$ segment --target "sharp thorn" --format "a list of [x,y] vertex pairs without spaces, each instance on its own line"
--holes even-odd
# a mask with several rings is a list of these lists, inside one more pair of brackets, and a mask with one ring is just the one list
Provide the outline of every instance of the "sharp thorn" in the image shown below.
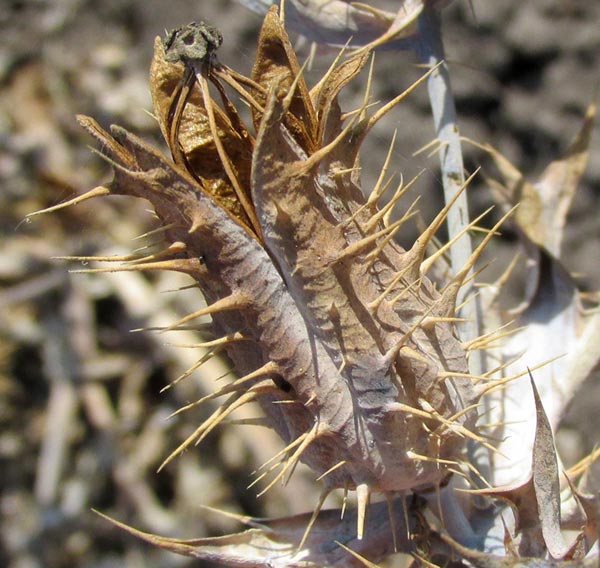
[[402,218],[391,225],[373,234],[351,243],[339,253],[337,257],[330,262],[333,264],[337,263],[349,257],[354,256],[370,245],[376,242],[379,238],[387,236],[391,238],[405,220]]
[[94,274],[120,272],[140,272],[154,270],[176,271],[188,274],[193,273],[197,268],[196,262],[192,259],[172,259],[172,260],[149,262],[142,264],[129,264],[110,267],[106,267],[71,270],[70,272],[74,274]]
[[396,286],[409,269],[409,267],[405,267],[404,269],[400,270],[390,283],[385,289],[376,299],[366,305],[371,312],[375,312],[381,303],[391,292]]
[[104,186],[99,186],[83,194],[69,200],[53,206],[27,214],[26,218],[31,218],[40,215],[57,211],[64,208],[81,203],[89,199],[97,197],[110,195],[110,189]]
[[367,568],[381,568],[381,566],[374,563],[370,561],[366,558],[357,552],[349,548],[349,547],[337,540],[334,540],[335,543],[349,554],[358,560]]
[[282,480],[290,468],[294,468],[303,453],[310,443],[312,443],[318,436],[318,424],[315,424],[312,429],[299,437],[300,442],[297,448],[281,470],[275,477],[256,497],[260,497],[270,490],[279,480]]
[[429,243],[435,235],[446,218],[451,208],[479,171],[477,169],[457,190],[451,200],[449,201],[417,239],[410,250],[406,252],[405,262],[412,266],[414,271],[413,276],[415,280],[420,274],[420,269]]
[[303,548],[309,536],[310,532],[313,527],[322,508],[326,499],[331,492],[331,488],[325,488],[319,496],[317,504],[309,521],[304,532],[300,542],[298,545],[296,553],[299,553]]
[[443,291],[442,295],[445,300],[446,305],[454,305],[459,290],[473,266],[491,239],[502,225],[514,212],[518,206],[517,204],[507,212],[492,228],[473,252],[468,260],[465,264]]
[[203,308],[186,316],[178,321],[167,327],[164,331],[171,331],[190,321],[206,315],[211,315],[216,313],[244,308],[248,305],[248,301],[245,295],[238,293],[233,293],[232,295],[226,296]]
[[416,157],[426,152],[432,148],[435,148],[433,152],[437,152],[442,144],[439,138],[435,138],[423,146],[412,153],[412,157]]
[[[229,394],[240,391],[249,381],[272,374],[275,372],[276,365],[270,362],[253,372],[246,375],[225,386],[201,398],[194,402],[180,408],[169,416],[169,419],[181,413],[196,407],[207,401]],[[265,386],[269,385],[269,379],[266,379],[252,386],[262,385]]]
[[344,486],[343,498],[342,499],[342,504],[340,512],[340,519],[343,520],[345,512],[347,507],[348,499],[348,495],[349,491],[347,482]]
[[311,90],[310,94],[313,102],[313,107],[318,108],[316,102],[321,95],[322,89],[338,66],[338,64],[350,45],[351,39],[350,37],[344,45],[336,55],[336,56],[327,70]]
[[154,235],[163,233],[175,227],[175,223],[169,223],[171,224],[162,225],[145,233],[144,233],[133,238],[134,241],[145,239]]
[[405,98],[421,84],[428,79],[430,75],[434,73],[444,62],[440,62],[432,67],[404,91],[396,97],[383,106],[369,118],[366,131],[370,130],[385,114],[399,103]]
[[368,484],[363,483],[356,486],[357,501],[357,539],[362,540],[364,535],[366,518],[370,500],[370,488]]
[[174,380],[160,390],[161,394],[172,388],[182,381],[188,377],[196,370],[200,367],[206,362],[212,358],[217,355],[220,350],[219,347],[211,350],[206,353],[188,369]]
[[316,481],[320,481],[328,475],[339,468],[344,466],[347,462],[347,460],[342,460],[330,468],[318,477],[317,477]]
[[386,157],[383,164],[378,178],[367,201],[368,204],[373,204],[377,203],[384,192],[387,185],[383,185],[383,182],[387,175],[387,173],[391,159],[397,136],[397,129],[394,129],[393,134]]
[[467,225],[456,235],[433,254],[422,262],[420,269],[421,274],[426,274],[434,263],[442,256],[467,232],[473,229],[480,220],[495,208],[492,206]]
[[157,473],[161,471],[176,457],[193,444],[197,444],[225,418],[232,412],[239,407],[257,398],[257,392],[248,392],[237,399],[235,395],[224,403],[181,444],[168,456],[158,468]]

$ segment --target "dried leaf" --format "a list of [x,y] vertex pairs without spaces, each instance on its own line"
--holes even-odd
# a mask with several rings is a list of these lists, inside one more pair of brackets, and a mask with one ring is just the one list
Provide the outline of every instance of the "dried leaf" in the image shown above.
[[546,546],[551,557],[557,559],[565,558],[567,552],[566,547],[561,531],[560,490],[558,462],[554,445],[553,433],[534,382],[531,377],[531,385],[534,397],[536,412],[536,430],[533,450],[532,469],[532,478],[539,514],[539,521]]
[[514,558],[506,556],[495,555],[468,548],[455,541],[446,535],[440,535],[441,539],[448,544],[454,553],[467,560],[471,564],[477,568],[596,568],[597,564],[597,558],[593,557],[577,560],[555,561],[557,560],[532,557],[520,557]]
[[[515,325],[524,326],[493,351],[504,361],[516,361],[506,367],[506,375],[522,373],[524,367],[536,368],[535,374],[540,397],[552,428],[557,428],[569,402],[600,359],[600,314],[594,313],[587,315],[582,311],[578,292],[572,280],[560,263],[539,248],[537,276],[532,296],[528,305],[516,318]],[[506,384],[503,389],[492,395],[491,404],[496,407],[491,420],[506,423],[493,434],[503,439],[498,448],[503,455],[495,457],[495,482],[502,485],[509,484],[524,478],[530,468],[534,439],[535,401],[526,381],[519,379]]]
[[[380,486],[401,482],[409,484],[413,467],[425,472],[424,464],[402,455],[402,449],[410,446],[416,455],[426,454],[429,442],[423,434],[422,419],[410,419],[411,409],[421,409],[426,417],[430,407],[442,415],[450,416],[450,406],[462,406],[472,395],[469,381],[460,380],[458,400],[452,400],[453,387],[449,383],[439,390],[438,365],[429,366],[427,358],[400,351],[397,359],[403,383],[413,385],[406,393],[406,405],[396,406],[396,387],[387,378],[391,366],[385,352],[392,352],[403,335],[383,330],[416,328],[411,333],[417,349],[429,353],[432,361],[442,349],[446,353],[443,364],[466,372],[459,345],[449,329],[441,326],[426,332],[417,329],[427,307],[424,298],[416,305],[410,297],[370,314],[365,308],[382,294],[377,282],[368,277],[369,255],[381,254],[380,279],[391,283],[411,257],[384,236],[390,229],[382,229],[381,243],[377,244],[377,233],[370,237],[344,221],[364,204],[364,198],[354,192],[359,202],[343,199],[345,189],[339,176],[332,179],[316,174],[321,161],[344,138],[338,137],[325,151],[306,156],[282,126],[285,107],[275,87],[267,104],[256,143],[253,173],[253,201],[262,224],[265,243],[286,278],[290,292],[315,336],[321,341],[330,358],[353,387],[353,412],[374,436],[375,446],[363,454],[361,469],[382,459],[389,464],[379,475]],[[450,426],[436,443],[439,458],[465,439]],[[437,295],[428,280],[422,279],[420,290],[430,299]],[[372,216],[365,210],[365,217],[356,216],[356,223],[365,224]],[[468,428],[473,415],[459,418],[460,425]],[[399,437],[390,437],[390,427],[403,432]]]
[[[519,374],[526,366],[532,368],[549,363],[536,370],[537,387],[552,428],[557,428],[565,409],[577,390],[600,359],[600,313],[586,314],[582,309],[579,292],[571,277],[559,261],[558,256],[566,215],[587,159],[595,108],[592,104],[588,110],[583,126],[563,158],[550,163],[538,183],[531,183],[495,149],[486,147],[504,178],[504,184],[491,182],[497,197],[506,208],[521,200],[515,220],[528,260],[526,297],[522,305],[510,315],[516,315],[514,323],[519,329],[494,351],[502,361],[517,361],[506,368],[506,375]],[[517,379],[493,396],[496,405],[495,420],[509,422],[495,434],[503,440],[499,448],[504,456],[510,456],[510,460],[498,458],[494,482],[504,485],[524,478],[530,467],[534,436],[533,428],[535,403],[526,381]]]
[[586,167],[589,155],[589,148],[596,110],[595,105],[589,105],[583,125],[563,157],[550,163],[537,181],[531,182],[494,148],[488,145],[484,147],[493,159],[504,179],[503,185],[494,184],[497,200],[508,208],[520,203],[515,220],[532,242],[544,248],[556,258],[560,258],[560,250],[566,217],[579,182]]
[[369,58],[369,53],[365,52],[348,59],[335,68],[317,85],[311,90],[310,95],[318,120],[318,132],[316,138],[322,147],[329,142],[342,130],[342,122],[341,111],[337,102],[337,97],[342,88],[360,72]]
[[306,528],[310,520],[311,514],[300,515],[278,519],[250,519],[239,516],[239,520],[254,527],[243,532],[219,537],[184,540],[162,537],[142,532],[102,515],[106,519],[133,535],[160,548],[183,555],[228,566],[244,568],[268,568],[303,567],[326,568],[364,567],[363,563],[340,546],[338,542],[374,562],[394,552],[394,542],[398,551],[411,552],[415,547],[405,524],[405,515],[399,498],[389,509],[386,503],[371,504],[368,512],[370,521],[367,533],[362,541],[356,538],[356,510],[347,511],[342,519],[338,509],[321,511],[302,547],[298,548],[305,537]]
[[[285,21],[288,28],[305,36],[308,40],[323,44],[341,46],[349,42],[351,47],[363,47],[369,44],[380,45],[391,41],[390,46],[397,47],[399,41],[413,36],[416,31],[415,21],[426,5],[434,9],[441,9],[449,4],[452,0],[401,0],[396,13],[380,9],[366,2],[354,2],[343,0],[285,0]],[[238,0],[249,8],[260,13],[265,13],[274,3],[270,0]]]
[[[580,546],[580,554],[585,555],[591,548],[595,542],[599,540],[600,534],[600,494],[589,494],[580,486],[585,485],[585,478],[581,480],[577,488],[572,482],[569,476],[572,470],[564,474],[574,497],[574,506],[566,509],[562,516],[562,525],[565,530],[570,530],[581,531],[582,542]],[[588,469],[597,456],[597,452],[593,452],[590,456],[584,458],[583,462],[588,461]]]
[[480,491],[479,493],[507,500],[515,508],[516,514],[515,530],[523,535],[518,549],[521,556],[530,556],[543,557],[547,551],[553,559],[564,559],[572,551],[565,543],[561,532],[560,489],[558,465],[552,430],[532,376],[530,382],[536,412],[535,431],[532,454],[531,470],[527,479],[516,484]]
[[[534,184],[535,191],[543,205],[539,218],[529,220],[534,222],[534,227],[540,238],[534,238],[529,234],[531,240],[545,247],[554,256],[560,259],[560,253],[563,233],[568,211],[582,176],[587,166],[589,155],[589,148],[597,108],[592,104],[588,108],[584,122],[581,129],[561,159],[551,162]],[[522,226],[527,228],[531,225],[523,221]]]
[[[288,0],[285,4],[285,13],[286,25],[291,29],[303,35],[311,41],[333,45],[344,45],[352,37],[352,46],[361,46],[372,41],[384,33],[391,24],[394,18],[393,13],[368,8],[341,0]],[[243,3],[264,13],[273,2],[267,1],[258,6],[254,3]]]

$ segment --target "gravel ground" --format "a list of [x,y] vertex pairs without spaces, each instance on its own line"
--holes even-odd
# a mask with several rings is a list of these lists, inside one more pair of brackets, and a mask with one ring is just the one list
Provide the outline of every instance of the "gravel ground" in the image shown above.
[[[232,1],[88,0],[4,0],[0,9],[0,350],[0,565],[11,568],[209,566],[150,549],[115,529],[90,511],[93,507],[146,531],[189,538],[239,529],[235,522],[201,508],[211,506],[252,515],[277,515],[304,511],[316,499],[313,478],[304,470],[298,472],[289,491],[274,490],[259,501],[246,489],[252,470],[278,450],[278,441],[268,432],[226,428],[161,474],[154,473],[161,461],[210,409],[166,421],[166,417],[182,404],[212,390],[214,377],[228,372],[227,362],[214,359],[190,380],[161,395],[158,391],[196,361],[197,351],[170,346],[164,336],[129,331],[172,322],[201,301],[193,289],[177,294],[164,293],[187,283],[172,275],[161,276],[70,274],[67,265],[51,256],[126,253],[139,246],[135,236],[152,229],[152,218],[142,205],[117,199],[88,204],[25,222],[25,214],[61,201],[108,178],[107,166],[87,148],[91,141],[76,127],[74,113],[92,114],[103,126],[116,122],[159,144],[156,124],[152,116],[146,78],[154,37],[169,28],[203,18],[220,27],[226,39],[219,59],[242,72],[250,70],[260,18]],[[581,0],[553,0],[488,2],[473,0],[474,15],[468,2],[456,2],[446,13],[445,37],[463,135],[481,142],[491,142],[533,178],[564,149],[578,129],[587,105],[598,96],[600,57],[600,3]],[[365,187],[369,186],[382,162],[392,130],[398,127],[400,140],[394,155],[395,167],[407,177],[425,167],[428,172],[418,190],[425,195],[425,214],[439,205],[435,159],[411,155],[433,137],[424,90],[416,93],[379,127],[363,155]],[[564,245],[566,263],[588,290],[600,288],[600,134],[592,138],[590,163],[573,206]],[[573,461],[600,441],[597,412],[600,390],[597,376],[586,383],[585,395],[575,402],[560,440]],[[409,54],[378,54],[373,98],[385,101],[402,90],[420,74]],[[473,187],[473,208],[480,209],[491,201],[483,185]],[[486,159],[467,146],[466,161],[471,169]],[[317,71],[331,54],[322,50],[315,66]],[[361,95],[358,89],[348,93],[349,105]],[[198,342],[192,334],[176,343]]]

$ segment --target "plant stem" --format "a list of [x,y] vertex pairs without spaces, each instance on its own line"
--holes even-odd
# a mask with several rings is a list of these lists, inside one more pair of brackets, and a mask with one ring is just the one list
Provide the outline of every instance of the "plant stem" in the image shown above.
[[[451,88],[449,71],[444,59],[444,49],[442,40],[440,14],[437,10],[425,8],[419,20],[419,32],[415,47],[421,62],[431,67],[443,62],[438,69],[426,80],[435,129],[440,146],[441,172],[445,203],[449,202],[464,183],[465,178],[460,137],[457,121],[455,104]],[[468,201],[465,191],[450,211],[447,218],[448,238],[452,239],[462,231],[469,222]],[[468,341],[480,335],[481,322],[477,299],[465,304],[460,315],[467,320],[460,328],[461,340]],[[471,238],[467,231],[450,249],[452,271],[456,274],[467,264],[472,253]],[[471,373],[479,375],[483,369],[483,364],[477,353],[472,353],[470,359]],[[462,303],[474,293],[472,282],[462,288],[457,299],[457,305]]]
[[[428,92],[436,134],[440,145],[439,152],[445,203],[449,202],[464,183],[465,179],[461,143],[454,100],[448,67],[444,60],[444,49],[442,37],[440,12],[426,6],[419,19],[417,39],[414,48],[423,64],[432,67],[443,61],[436,72],[431,74],[427,81]],[[469,341],[482,335],[482,313],[481,304],[478,296],[471,298],[475,292],[473,281],[462,287],[457,298],[457,306],[470,299],[463,306],[459,315],[467,320],[458,328],[462,341]],[[458,235],[469,222],[468,199],[464,191],[448,214],[447,223],[449,241]],[[455,275],[468,263],[473,250],[471,237],[466,231],[450,249],[450,258],[452,271]],[[469,447],[470,460],[474,463],[484,477],[491,478],[490,457],[488,451],[481,447],[471,443]],[[486,369],[484,351],[476,350],[469,355],[469,369],[471,374],[481,376]]]

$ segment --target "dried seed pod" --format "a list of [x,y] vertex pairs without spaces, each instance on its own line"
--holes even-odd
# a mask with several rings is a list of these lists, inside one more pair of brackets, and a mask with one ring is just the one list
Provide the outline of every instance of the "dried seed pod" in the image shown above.
[[[183,271],[196,280],[210,305],[186,317],[172,328],[208,313],[241,378],[213,395],[227,397],[219,409],[167,458],[165,465],[190,444],[200,441],[235,409],[253,400],[260,404],[269,422],[287,445],[275,458],[282,466],[266,488],[291,474],[298,460],[308,464],[324,481],[326,492],[334,488],[356,489],[358,501],[358,537],[362,537],[365,513],[372,491],[391,495],[442,485],[462,458],[465,442],[475,438],[476,396],[469,377],[465,350],[457,338],[453,323],[455,292],[464,274],[440,293],[425,274],[424,248],[444,219],[445,210],[408,252],[397,246],[392,237],[405,219],[386,225],[388,207],[379,211],[380,187],[366,200],[354,170],[361,143],[375,122],[402,97],[368,117],[363,113],[344,125],[337,100],[338,92],[362,69],[368,54],[357,54],[329,72],[318,85],[309,91],[275,8],[266,16],[252,78],[244,79],[217,63],[201,28],[181,29],[169,36],[169,56],[158,40],[151,75],[155,112],[172,153],[173,162],[130,133],[115,126],[109,135],[88,117],[79,120],[101,143],[115,170],[115,178],[107,187],[111,193],[141,197],[152,203],[167,238],[166,260],[135,264],[135,270],[160,269]],[[255,135],[251,135],[225,93],[224,82],[234,86],[252,107]],[[189,52],[188,44],[204,46],[197,57]],[[210,94],[209,82],[218,88],[220,103]],[[201,38],[188,43],[184,38],[195,34]],[[178,45],[181,62],[172,62]]]

